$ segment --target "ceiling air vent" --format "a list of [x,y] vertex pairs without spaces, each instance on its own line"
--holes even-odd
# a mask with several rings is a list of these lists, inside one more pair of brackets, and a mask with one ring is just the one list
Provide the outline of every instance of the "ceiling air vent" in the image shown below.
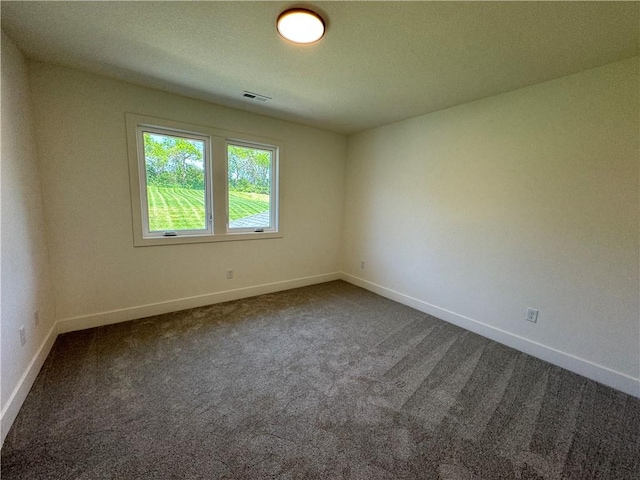
[[255,100],[263,102],[266,102],[272,98],[270,97],[252,92],[246,91],[243,92],[243,97],[245,97],[249,99]]

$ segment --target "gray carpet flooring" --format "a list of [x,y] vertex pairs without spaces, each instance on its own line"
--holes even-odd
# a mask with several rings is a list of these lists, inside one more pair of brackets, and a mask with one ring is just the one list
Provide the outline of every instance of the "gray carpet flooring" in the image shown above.
[[61,335],[56,342],[2,448],[1,479],[368,479],[638,479],[640,470],[640,400],[614,390],[344,282],[340,281]]

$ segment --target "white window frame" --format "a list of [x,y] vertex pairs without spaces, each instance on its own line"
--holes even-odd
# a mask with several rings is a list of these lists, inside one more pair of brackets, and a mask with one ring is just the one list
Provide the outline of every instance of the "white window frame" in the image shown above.
[[[137,130],[138,160],[139,182],[141,205],[143,236],[145,238],[151,238],[173,236],[182,236],[213,235],[213,206],[211,170],[211,137],[189,132],[173,130],[144,125],[138,125]],[[143,133],[154,133],[162,135],[200,141],[204,142],[204,160],[205,196],[205,228],[197,230],[161,231],[154,231],[150,230],[148,214],[148,204],[146,164]]]
[[[209,127],[131,113],[127,113],[125,117],[127,134],[134,246],[147,246],[243,240],[283,238],[279,212],[279,197],[280,165],[283,153],[283,142],[273,139]],[[156,133],[205,141],[205,207],[208,227],[204,230],[175,230],[175,236],[167,236],[163,231],[149,231],[145,162],[142,132]],[[228,201],[227,148],[228,144],[244,146],[252,148],[272,150],[270,209],[270,227],[259,230],[248,228],[229,228],[228,209]]]
[[228,178],[228,169],[227,174],[226,210],[227,216],[226,230],[228,234],[233,234],[246,233],[253,232],[257,233],[264,232],[277,232],[278,218],[278,201],[278,164],[279,166],[278,156],[279,152],[277,146],[262,144],[240,140],[228,139],[225,144],[225,160],[227,170],[228,168],[228,150],[230,145],[248,148],[252,148],[271,152],[270,183],[270,211],[269,226],[257,229],[252,227],[247,228],[237,227],[232,228],[230,225],[229,211]]

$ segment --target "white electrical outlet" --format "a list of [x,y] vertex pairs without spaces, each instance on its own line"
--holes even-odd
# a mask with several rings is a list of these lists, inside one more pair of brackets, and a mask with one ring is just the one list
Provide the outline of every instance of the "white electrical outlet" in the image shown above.
[[538,315],[539,311],[535,309],[531,308],[528,308],[526,313],[525,320],[533,323],[537,323]]
[[232,269],[228,269],[227,272],[227,279],[233,279],[234,275],[234,273]]
[[365,269],[366,266],[365,261],[361,261],[360,263],[360,267],[361,269]]
[[21,346],[24,346],[26,343],[26,333],[25,326],[23,326],[19,329]]
[[39,326],[40,320],[39,316],[39,312],[40,311],[36,310],[33,315],[34,319],[34,323],[36,327]]

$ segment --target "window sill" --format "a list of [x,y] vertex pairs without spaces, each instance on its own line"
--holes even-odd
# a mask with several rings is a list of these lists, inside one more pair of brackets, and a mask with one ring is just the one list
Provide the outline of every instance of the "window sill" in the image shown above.
[[221,242],[255,240],[283,238],[282,232],[243,232],[241,233],[231,233],[212,235],[190,235],[166,237],[150,237],[142,238],[136,237],[134,240],[134,247],[156,246],[199,243]]

